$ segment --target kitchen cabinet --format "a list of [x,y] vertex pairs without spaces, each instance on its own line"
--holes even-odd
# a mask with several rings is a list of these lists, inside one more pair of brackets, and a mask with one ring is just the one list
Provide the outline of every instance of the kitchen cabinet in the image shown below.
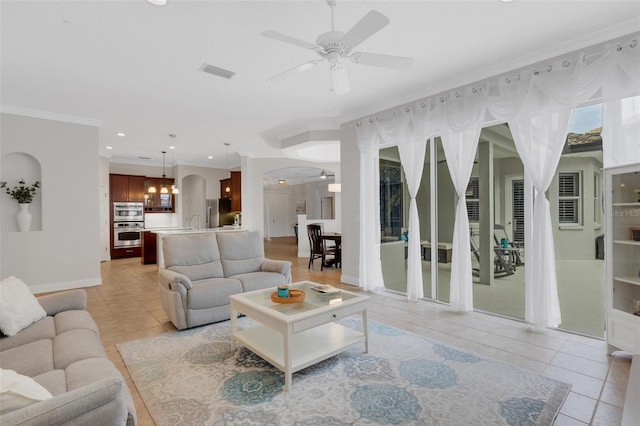
[[[231,212],[241,212],[242,208],[241,197],[241,172],[237,171],[233,171],[229,173],[231,174],[230,178],[220,180],[220,198],[231,199]],[[227,186],[231,190],[227,192],[226,190]]]
[[141,262],[143,264],[157,264],[157,236],[154,232],[148,231],[144,231],[142,234]]
[[144,202],[144,185],[145,177],[143,176],[126,175],[114,174],[110,174],[110,184],[111,202]]
[[111,258],[114,259],[126,258],[133,257],[137,257],[141,256],[141,247],[128,247],[111,251]]
[[[220,198],[229,199],[231,198],[231,178],[227,178],[227,179],[220,180]],[[229,191],[225,190],[229,187]]]
[[[144,180],[144,209],[145,213],[175,213],[175,197],[171,192],[171,186],[174,185],[174,178],[149,178],[149,177]],[[156,189],[156,193],[149,193],[147,189],[153,185]],[[161,193],[162,186],[168,189],[168,193]]]
[[605,245],[606,284],[607,304],[607,341],[610,351],[621,350],[633,353],[640,353],[640,165],[607,169],[605,173]]

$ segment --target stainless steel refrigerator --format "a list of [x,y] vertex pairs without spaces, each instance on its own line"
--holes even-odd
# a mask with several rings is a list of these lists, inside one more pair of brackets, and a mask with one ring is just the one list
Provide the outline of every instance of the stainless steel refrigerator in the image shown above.
[[206,199],[206,228],[214,228],[233,224],[234,219],[234,215],[231,211],[231,199]]

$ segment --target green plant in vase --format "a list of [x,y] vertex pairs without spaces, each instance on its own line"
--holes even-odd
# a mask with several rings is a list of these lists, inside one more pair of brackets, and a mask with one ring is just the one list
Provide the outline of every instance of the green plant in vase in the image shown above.
[[32,216],[29,210],[29,206],[40,187],[40,182],[37,181],[30,185],[27,185],[23,178],[18,183],[18,185],[13,187],[8,187],[6,182],[0,182],[0,188],[4,188],[7,194],[12,198],[18,201],[20,209],[17,215],[18,228],[22,233],[30,230]]
[[39,187],[40,189],[40,184],[39,180],[28,186],[23,178],[18,183],[18,185],[13,187],[14,188],[7,187],[7,182],[0,182],[0,188],[5,188],[6,193],[16,200],[21,204],[28,204],[32,202],[33,198],[36,194]]

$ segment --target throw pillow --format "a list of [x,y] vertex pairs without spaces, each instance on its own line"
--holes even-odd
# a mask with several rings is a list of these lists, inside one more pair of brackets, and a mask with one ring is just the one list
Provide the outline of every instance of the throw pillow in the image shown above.
[[21,280],[13,276],[0,281],[0,329],[2,333],[8,336],[12,336],[33,323],[45,317],[46,313],[26,284]]
[[0,415],[22,408],[29,405],[52,397],[51,393],[33,379],[27,376],[21,375],[12,370],[0,369]]

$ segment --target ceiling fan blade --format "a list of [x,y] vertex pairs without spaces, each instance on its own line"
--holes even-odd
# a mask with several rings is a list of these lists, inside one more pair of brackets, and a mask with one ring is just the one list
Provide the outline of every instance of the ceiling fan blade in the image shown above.
[[262,33],[263,36],[294,45],[308,49],[317,50],[319,46],[281,33],[274,31],[269,30]]
[[352,62],[360,64],[380,67],[400,70],[404,70],[409,68],[413,64],[414,60],[413,58],[365,52],[356,52],[349,56],[349,58]]
[[304,63],[297,66],[284,71],[268,79],[267,81],[270,81],[278,78],[292,71],[298,71],[300,72],[305,71],[313,67],[325,59],[319,59],[317,60],[312,60]]
[[341,95],[349,92],[350,90],[349,78],[346,70],[343,65],[339,64],[334,64],[331,68],[331,88],[337,95]]
[[390,23],[389,18],[377,11],[372,10],[366,15],[356,24],[342,37],[341,41],[351,48],[354,48],[368,38]]

